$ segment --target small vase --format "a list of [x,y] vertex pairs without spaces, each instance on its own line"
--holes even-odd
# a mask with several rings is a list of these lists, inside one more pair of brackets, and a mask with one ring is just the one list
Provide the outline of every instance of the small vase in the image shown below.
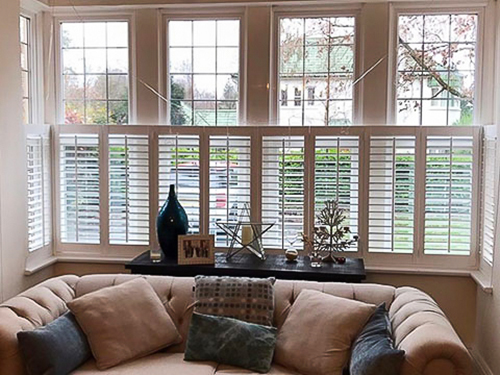
[[175,185],[170,185],[170,189],[168,198],[160,210],[157,219],[157,233],[160,246],[165,256],[165,258],[177,260],[178,250],[178,236],[187,234],[189,228],[187,215],[184,209],[178,201],[175,191]]

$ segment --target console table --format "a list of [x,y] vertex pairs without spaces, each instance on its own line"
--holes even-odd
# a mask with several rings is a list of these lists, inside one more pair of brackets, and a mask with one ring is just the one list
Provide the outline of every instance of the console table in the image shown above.
[[323,263],[322,268],[311,268],[308,257],[300,256],[296,262],[287,262],[284,255],[269,254],[266,260],[262,261],[250,254],[239,254],[227,261],[224,253],[219,252],[215,254],[215,265],[178,265],[174,260],[164,259],[156,264],[150,261],[149,251],[143,253],[124,266],[133,274],[161,275],[178,276],[193,276],[200,275],[254,277],[275,277],[279,279],[300,280],[307,280],[325,282],[329,281],[358,283],[366,278],[366,274],[363,259],[347,258],[345,264]]

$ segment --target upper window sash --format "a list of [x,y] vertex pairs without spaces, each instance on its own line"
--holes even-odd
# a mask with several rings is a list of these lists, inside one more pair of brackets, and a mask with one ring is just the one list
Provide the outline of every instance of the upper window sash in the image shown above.
[[130,34],[131,23],[128,17],[111,17],[61,18],[57,19],[57,47],[56,52],[58,87],[56,94],[58,98],[58,122],[69,124],[126,124],[130,123],[131,91],[131,61]]
[[245,92],[244,85],[245,69],[244,58],[245,45],[244,34],[245,26],[242,12],[232,10],[227,12],[200,11],[189,14],[182,10],[177,12],[171,12],[163,17],[163,31],[165,50],[162,54],[163,61],[161,69],[165,74],[163,81],[165,86],[160,90],[166,93],[167,102],[163,101],[161,107],[163,121],[167,124],[175,125],[222,126],[238,125],[245,122]]
[[481,117],[481,87],[484,21],[484,7],[450,6],[433,6],[424,8],[401,5],[392,6],[391,25],[388,114],[389,123],[400,125],[475,125]]

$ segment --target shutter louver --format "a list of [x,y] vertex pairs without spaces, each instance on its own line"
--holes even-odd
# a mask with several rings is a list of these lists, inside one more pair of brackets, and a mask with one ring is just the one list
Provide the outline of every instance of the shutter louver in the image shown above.
[[31,252],[42,248],[50,244],[51,240],[51,212],[50,157],[50,142],[49,138],[42,135],[29,135],[27,138],[27,172],[28,194],[28,250]]
[[215,234],[215,246],[228,246],[231,240],[217,227],[216,222],[237,222],[239,215],[244,208],[245,204],[250,205],[250,137],[244,136],[210,136],[209,207],[209,234]]
[[428,136],[426,146],[426,180],[425,203],[425,225],[424,254],[470,255],[471,249],[472,205],[473,173],[473,137],[447,136]]
[[149,149],[147,136],[133,135],[109,135],[109,228],[110,244],[149,245]]
[[60,193],[61,215],[61,242],[66,243],[75,243],[98,244],[100,240],[100,215],[99,192],[99,141],[97,135],[87,134],[65,134],[60,136]]
[[369,252],[413,253],[415,180],[415,136],[397,136],[393,137],[379,136],[371,136],[370,141],[369,194]]
[[[342,136],[338,137],[322,136],[317,136],[315,143],[315,185],[314,189],[315,195],[315,212],[316,216],[323,208],[326,200],[338,200],[340,207],[344,209],[346,218],[344,225],[350,227],[352,235],[358,235],[358,213],[359,191],[359,137],[354,137]],[[356,251],[357,244],[351,246],[350,250]]]
[[160,135],[159,138],[159,203],[161,207],[168,197],[169,187],[173,183],[176,187],[176,191],[178,199],[187,213],[189,221],[189,233],[192,234],[200,233],[200,157],[199,136]]
[[[268,136],[263,138],[262,192],[262,222],[276,224],[264,236],[264,247],[282,249],[292,247],[292,243],[300,233],[304,232],[305,184],[305,160],[304,137],[300,136],[283,137],[277,136]],[[303,247],[299,240],[293,243],[294,248]]]
[[495,246],[495,241],[497,209],[497,203],[498,189],[495,183],[498,177],[496,162],[497,154],[497,139],[483,139],[483,187],[482,199],[483,197],[481,236],[481,245],[482,257],[489,265],[493,265],[493,257]]

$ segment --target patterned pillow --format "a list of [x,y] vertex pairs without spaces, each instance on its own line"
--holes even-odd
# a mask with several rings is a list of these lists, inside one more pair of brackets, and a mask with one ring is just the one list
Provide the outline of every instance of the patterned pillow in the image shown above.
[[273,326],[274,302],[274,290],[273,286],[275,282],[274,278],[261,279],[253,278],[220,277],[208,276],[197,276],[195,279],[196,285],[195,289],[196,313],[203,314],[223,316],[241,320],[252,323],[269,326]]

